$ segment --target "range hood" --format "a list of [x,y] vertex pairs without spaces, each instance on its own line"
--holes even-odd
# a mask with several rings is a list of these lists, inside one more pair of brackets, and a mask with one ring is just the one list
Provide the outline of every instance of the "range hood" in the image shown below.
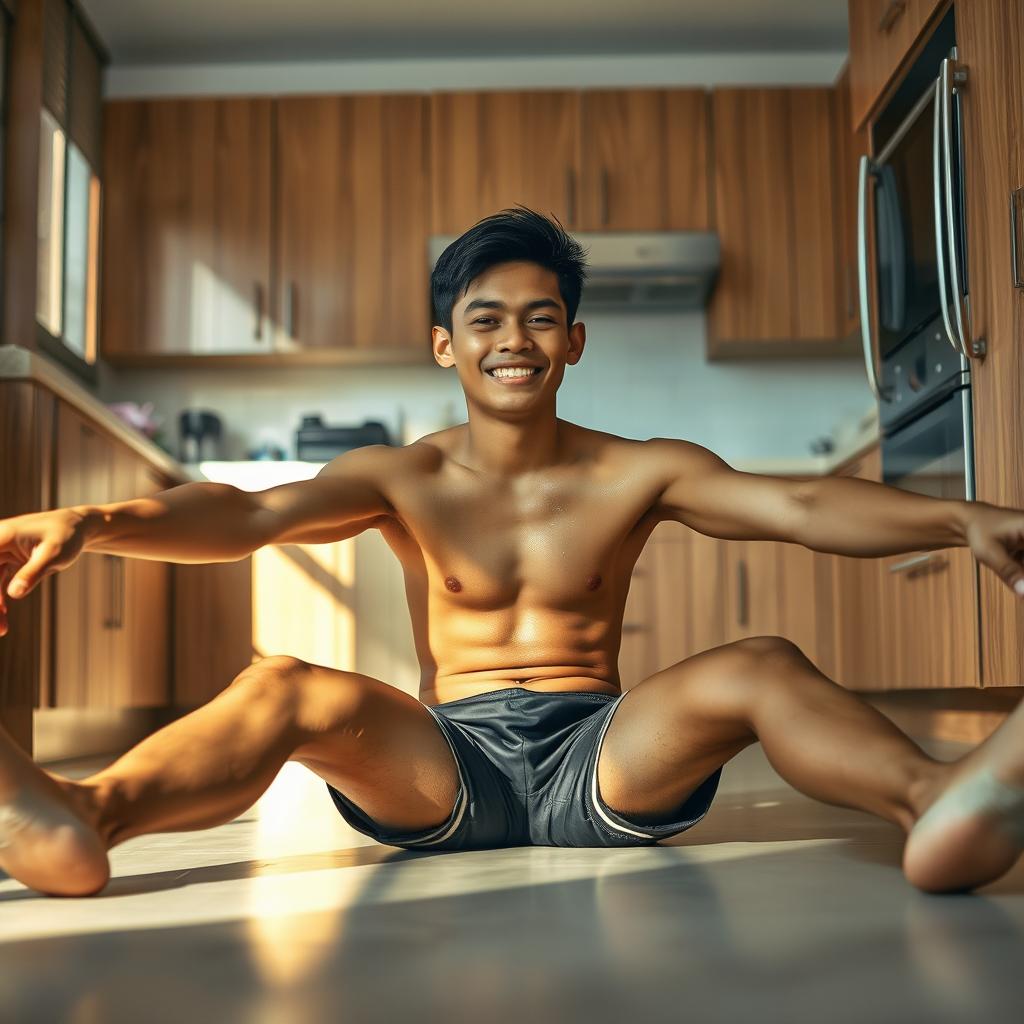
[[[642,233],[612,232],[573,232],[573,236],[587,250],[588,272],[580,307],[582,311],[615,310],[704,310],[717,275],[720,259],[720,243],[716,234],[709,232],[659,232]],[[456,236],[431,236],[429,241],[430,263],[432,268],[440,255]]]

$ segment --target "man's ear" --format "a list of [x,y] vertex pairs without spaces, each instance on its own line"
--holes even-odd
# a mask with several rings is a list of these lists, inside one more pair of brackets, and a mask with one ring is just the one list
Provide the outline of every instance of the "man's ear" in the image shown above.
[[454,365],[455,361],[451,348],[451,336],[444,328],[434,325],[432,329],[432,349],[436,360],[441,366],[446,367]]
[[566,359],[566,364],[573,365],[578,362],[582,355],[586,341],[586,331],[585,326],[582,322],[576,321],[569,330],[568,334],[569,346]]

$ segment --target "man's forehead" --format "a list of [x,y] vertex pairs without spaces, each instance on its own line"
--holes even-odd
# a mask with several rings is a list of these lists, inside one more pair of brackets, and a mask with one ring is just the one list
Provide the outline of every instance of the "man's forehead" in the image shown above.
[[563,306],[556,275],[551,271],[535,265],[525,264],[507,264],[491,269],[471,282],[460,302],[464,309],[471,304],[477,305],[484,301],[493,306],[520,307],[538,303],[541,299]]

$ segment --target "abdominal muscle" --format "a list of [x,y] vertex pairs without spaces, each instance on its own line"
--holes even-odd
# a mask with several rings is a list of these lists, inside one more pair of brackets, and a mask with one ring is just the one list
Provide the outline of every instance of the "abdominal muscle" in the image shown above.
[[526,677],[505,676],[485,679],[461,679],[450,677],[440,682],[436,680],[432,687],[421,687],[420,698],[422,703],[431,706],[499,690],[515,688],[540,692],[591,692],[618,696],[621,692],[620,686],[607,681],[586,676]]

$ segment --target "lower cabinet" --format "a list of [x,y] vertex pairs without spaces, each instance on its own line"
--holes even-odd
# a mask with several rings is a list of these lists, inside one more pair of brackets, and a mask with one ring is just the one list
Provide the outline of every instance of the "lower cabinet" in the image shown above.
[[[87,552],[67,569],[53,577],[54,629],[53,683],[49,693],[41,694],[41,706],[128,708],[166,705],[169,701],[170,573],[168,564]],[[142,459],[95,427],[63,402],[57,403],[55,507],[120,501],[156,493],[167,485]]]

